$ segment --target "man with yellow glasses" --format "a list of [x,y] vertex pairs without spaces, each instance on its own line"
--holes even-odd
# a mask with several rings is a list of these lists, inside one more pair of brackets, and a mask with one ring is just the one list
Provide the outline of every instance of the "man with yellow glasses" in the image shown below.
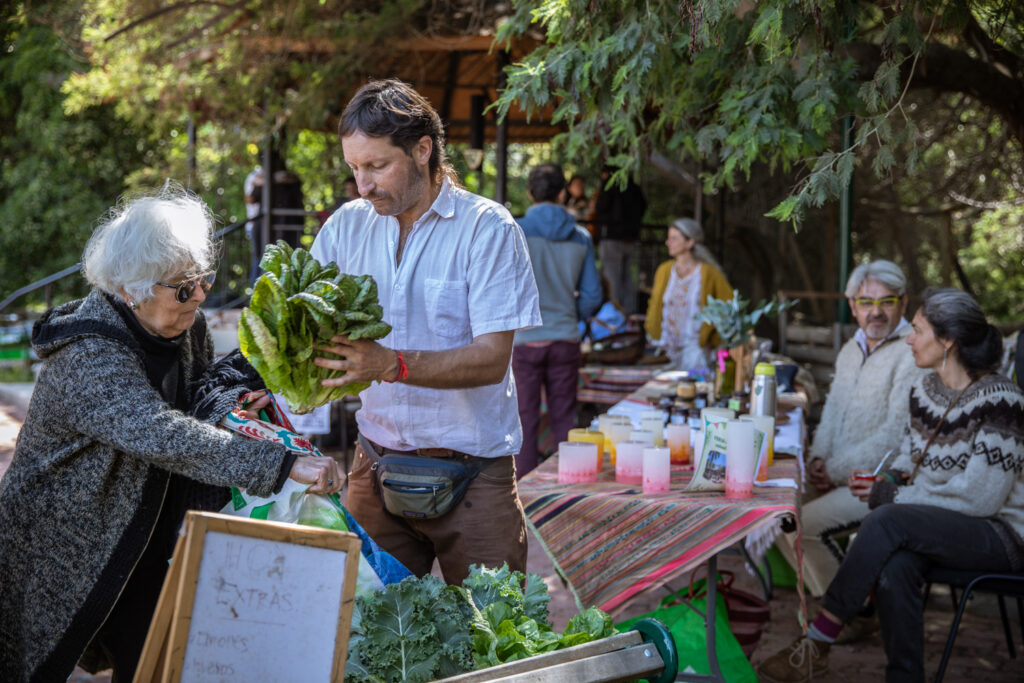
[[[850,276],[845,292],[859,328],[854,337],[843,346],[836,360],[834,377],[809,453],[806,471],[807,478],[801,514],[803,558],[803,577],[808,590],[817,598],[823,594],[838,569],[843,554],[834,539],[854,529],[869,512],[868,506],[850,493],[848,482],[852,469],[873,470],[890,449],[898,448],[907,419],[910,388],[919,371],[904,339],[912,328],[904,317],[907,305],[906,279],[900,267],[890,261],[878,260],[857,267]],[[795,567],[796,533],[784,534],[777,546]],[[844,633],[855,636],[858,629],[849,627]]]

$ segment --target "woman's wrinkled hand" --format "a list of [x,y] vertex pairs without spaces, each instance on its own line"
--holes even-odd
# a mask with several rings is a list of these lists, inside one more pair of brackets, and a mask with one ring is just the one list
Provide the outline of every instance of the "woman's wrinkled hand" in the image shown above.
[[869,498],[871,489],[874,484],[875,479],[871,472],[867,470],[852,470],[848,478],[848,484],[851,495],[859,499],[863,502],[867,502]]
[[271,404],[271,397],[267,391],[262,390],[249,392],[241,396],[239,400],[238,406],[235,412],[241,416],[253,420],[260,420],[259,412]]
[[288,477],[302,484],[312,484],[307,492],[326,494],[339,492],[346,481],[346,476],[336,461],[332,457],[300,456],[294,462]]

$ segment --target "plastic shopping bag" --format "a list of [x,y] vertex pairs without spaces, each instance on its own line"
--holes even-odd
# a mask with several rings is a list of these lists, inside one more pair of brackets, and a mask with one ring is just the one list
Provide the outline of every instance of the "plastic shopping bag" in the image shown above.
[[[245,491],[231,487],[232,500],[220,512],[227,514],[267,520],[301,524],[355,533],[362,541],[357,590],[378,590],[385,585],[398,582],[413,574],[390,554],[380,548],[342,505],[337,494],[307,494],[308,485],[287,478],[281,491],[269,497],[250,496]],[[280,443],[301,454],[322,457],[321,452],[306,439],[283,427],[263,420],[252,420],[230,412],[220,423],[223,427],[253,439],[268,440]]]
[[[664,623],[672,634],[679,658],[679,672],[710,674],[706,644],[706,630],[703,616],[693,609],[705,610],[706,597],[703,593],[703,580],[694,583],[695,594],[701,595],[690,600],[694,607],[681,603],[676,603],[676,595],[664,598],[659,609],[615,625],[616,630],[621,633],[630,630],[635,622],[643,618],[654,618]],[[723,595],[719,592],[716,596],[715,641],[719,666],[725,679],[731,683],[757,683],[757,676],[736,638],[730,630],[727,608]]]

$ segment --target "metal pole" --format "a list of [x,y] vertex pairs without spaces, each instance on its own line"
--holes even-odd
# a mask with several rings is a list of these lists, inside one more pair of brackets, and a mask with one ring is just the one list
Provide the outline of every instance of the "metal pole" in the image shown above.
[[272,230],[271,199],[271,191],[273,172],[271,165],[272,157],[273,134],[269,131],[264,139],[262,154],[262,163],[263,183],[261,195],[261,207],[262,219],[260,225],[260,239],[257,247],[261,256],[264,249],[269,244]]
[[197,169],[196,154],[196,131],[193,117],[190,113],[187,117],[187,175],[188,173],[187,182],[188,188],[191,190],[194,183]]
[[[496,131],[496,176],[495,199],[498,203],[505,204],[507,200],[507,174],[508,152],[508,127],[507,117],[497,122]],[[508,62],[508,53],[502,49],[498,54],[497,64],[498,72],[497,77],[498,89],[499,93],[505,86],[505,77],[504,68]]]
[[[850,273],[851,257],[851,229],[853,218],[853,178],[852,173],[849,181],[842,189],[840,200],[839,237],[838,289],[842,291],[845,287]],[[851,148],[853,141],[854,120],[852,116],[845,116],[842,122],[842,143],[844,151]],[[838,321],[843,324],[850,322],[850,313],[846,298],[841,298],[838,303]]]

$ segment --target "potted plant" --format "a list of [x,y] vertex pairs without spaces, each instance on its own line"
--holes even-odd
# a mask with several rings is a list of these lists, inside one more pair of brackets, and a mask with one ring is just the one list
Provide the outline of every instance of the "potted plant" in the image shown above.
[[755,343],[753,329],[762,317],[773,317],[796,304],[797,300],[780,303],[774,297],[770,302],[761,301],[753,310],[747,311],[750,302],[734,290],[732,300],[720,300],[710,296],[698,315],[699,319],[712,325],[721,337],[721,345],[716,355],[716,395],[725,395],[743,387],[753,372],[753,353]]

